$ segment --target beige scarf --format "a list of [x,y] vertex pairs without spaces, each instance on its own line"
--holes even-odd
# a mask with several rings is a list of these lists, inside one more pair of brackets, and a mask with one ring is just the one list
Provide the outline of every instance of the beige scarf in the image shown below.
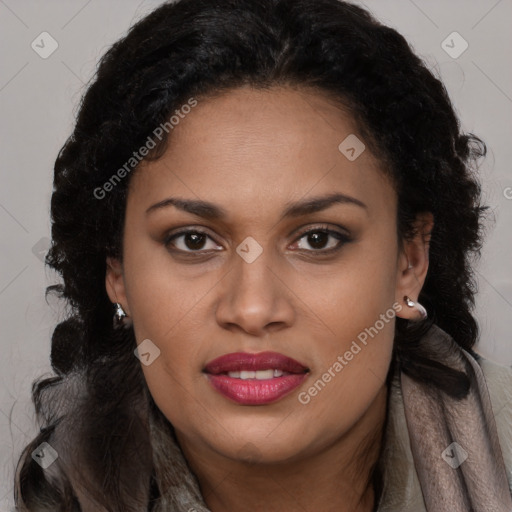
[[402,373],[393,386],[390,398],[390,419],[386,435],[387,440],[384,454],[385,486],[378,512],[512,512],[512,369],[498,365],[479,356],[478,362],[467,352],[459,347],[447,333],[434,324],[422,341],[431,344],[440,356],[439,361],[468,375],[472,383],[467,397],[458,401],[435,389],[416,382]]

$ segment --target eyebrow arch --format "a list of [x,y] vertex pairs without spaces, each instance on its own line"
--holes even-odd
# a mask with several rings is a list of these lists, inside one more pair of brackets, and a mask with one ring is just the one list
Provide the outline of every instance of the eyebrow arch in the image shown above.
[[335,204],[350,204],[358,206],[364,209],[367,209],[367,205],[361,201],[353,197],[339,193],[333,193],[324,196],[320,196],[309,198],[305,200],[290,204],[284,211],[281,218],[296,217],[321,211],[326,209]]
[[[281,220],[285,218],[294,218],[324,210],[335,204],[352,204],[367,209],[367,205],[358,199],[339,193],[335,193],[327,195],[308,198],[288,205],[281,216]],[[173,206],[181,210],[206,219],[219,220],[227,217],[227,211],[223,208],[212,203],[201,200],[193,200],[169,197],[151,206],[146,210],[146,214],[169,206]]]

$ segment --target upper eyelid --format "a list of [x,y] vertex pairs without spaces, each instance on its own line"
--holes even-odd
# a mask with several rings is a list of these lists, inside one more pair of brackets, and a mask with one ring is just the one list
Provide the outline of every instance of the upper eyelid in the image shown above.
[[[314,226],[307,225],[298,229],[294,230],[294,237],[300,236],[301,237],[311,232],[322,231],[322,230],[332,232],[343,234],[349,237],[347,230],[342,228],[339,226],[336,228],[331,227],[327,224],[312,225]],[[341,228],[346,233],[339,233]]]

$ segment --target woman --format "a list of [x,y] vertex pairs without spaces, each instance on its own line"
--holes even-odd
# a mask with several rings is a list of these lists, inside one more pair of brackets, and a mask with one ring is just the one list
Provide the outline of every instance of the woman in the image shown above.
[[243,511],[247,510],[406,511],[512,511],[511,370],[482,359],[472,349],[479,331],[472,313],[474,286],[470,260],[479,253],[484,210],[474,169],[486,146],[475,135],[463,133],[445,89],[397,32],[380,24],[360,7],[335,0],[183,0],[157,8],[106,53],[82,102],[75,129],[57,157],[52,202],[52,239],[47,263],[62,275],[63,285],[50,287],[68,302],[71,314],[53,332],[51,360],[57,376],[37,383],[33,392],[42,432],[23,452],[16,476],[18,508],[31,511]]

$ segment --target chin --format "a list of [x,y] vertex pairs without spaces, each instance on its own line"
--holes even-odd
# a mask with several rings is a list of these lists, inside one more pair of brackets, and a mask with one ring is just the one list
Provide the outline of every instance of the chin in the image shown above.
[[[241,430],[237,430],[233,437],[226,439],[226,443],[219,447],[218,437],[213,445],[214,449],[226,457],[242,462],[250,464],[277,464],[290,461],[297,457],[299,452],[303,451],[301,446],[288,431],[283,431],[281,435],[275,435],[270,438],[267,432],[261,432],[258,434],[252,434],[249,432],[244,432],[243,438],[240,434]],[[302,444],[305,441],[301,439]]]

